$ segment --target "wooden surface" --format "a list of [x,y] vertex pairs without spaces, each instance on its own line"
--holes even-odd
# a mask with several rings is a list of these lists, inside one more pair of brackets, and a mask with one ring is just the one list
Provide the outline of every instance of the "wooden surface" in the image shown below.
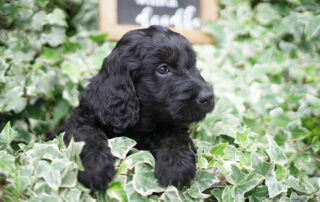
[[[99,28],[100,32],[104,33],[108,33],[108,39],[118,41],[127,31],[135,29],[140,29],[142,26],[132,25],[117,25],[117,0],[100,0],[99,11]],[[200,9],[201,7],[200,15],[202,23],[204,23],[209,20],[216,20],[218,16],[218,9],[216,0],[200,0]],[[169,27],[173,30],[183,35],[192,43],[199,44],[210,43],[214,43],[214,40],[212,36],[203,32],[199,30],[179,30]]]

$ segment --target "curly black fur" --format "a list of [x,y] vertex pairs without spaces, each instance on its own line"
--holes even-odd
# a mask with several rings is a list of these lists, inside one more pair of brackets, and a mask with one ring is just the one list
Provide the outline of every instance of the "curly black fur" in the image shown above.
[[92,78],[90,83],[83,93],[79,107],[76,108],[63,128],[65,132],[64,141],[68,145],[72,135],[76,141],[84,141],[85,144],[80,156],[85,170],[78,173],[78,180],[87,187],[95,190],[104,189],[112,179],[115,173],[113,165],[113,157],[108,146],[108,138],[120,136],[126,136],[137,141],[137,149],[150,150],[156,160],[155,175],[161,185],[185,186],[195,177],[196,166],[194,153],[195,149],[192,141],[189,136],[187,125],[203,119],[207,113],[213,110],[214,100],[212,89],[201,76],[195,65],[196,60],[195,54],[187,40],[181,35],[161,26],[152,26],[148,28],[130,31],[123,36],[109,56],[104,59],[102,67],[98,75]]

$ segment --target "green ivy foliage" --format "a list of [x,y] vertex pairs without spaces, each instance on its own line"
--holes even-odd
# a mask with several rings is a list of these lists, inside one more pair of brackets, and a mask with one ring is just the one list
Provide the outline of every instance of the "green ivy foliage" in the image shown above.
[[83,167],[78,156],[84,143],[72,143],[66,148],[62,140],[63,134],[48,142],[43,141],[54,133],[68,116],[73,107],[78,105],[79,96],[88,82],[88,78],[96,74],[104,57],[112,50],[114,43],[107,41],[107,34],[98,34],[97,29],[98,1],[72,0],[6,0],[0,2],[0,129],[0,201],[178,201],[313,201],[320,201],[320,15],[320,2],[313,0],[283,0],[279,1],[243,0],[219,0],[219,19],[204,26],[203,31],[213,35],[217,42],[215,45],[194,45],[198,58],[198,65],[204,77],[213,84],[217,99],[215,110],[202,122],[191,125],[190,130],[197,149],[197,172],[195,180],[189,186],[178,189],[172,186],[164,187],[159,185],[154,175],[155,162],[151,152],[134,150],[135,141],[125,137],[114,138],[108,141],[115,159],[116,175],[106,191],[91,192],[76,181],[77,171]]

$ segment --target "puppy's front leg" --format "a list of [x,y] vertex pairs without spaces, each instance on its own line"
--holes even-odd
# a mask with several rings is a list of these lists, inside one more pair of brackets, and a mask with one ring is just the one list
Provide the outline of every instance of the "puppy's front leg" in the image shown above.
[[194,179],[196,171],[196,167],[195,156],[193,150],[193,144],[191,139],[186,135],[181,135],[177,136],[169,136],[164,138],[153,144],[153,148],[151,148],[151,151],[154,156],[156,161],[155,170],[155,174],[160,184],[167,186],[168,185],[173,185],[177,187],[188,185],[190,181]]
[[108,140],[106,134],[102,131],[96,128],[93,128],[89,126],[83,126],[74,130],[66,133],[64,141],[67,145],[70,142],[71,134],[74,134],[75,141],[84,141],[85,144],[80,154],[81,161],[85,171],[79,171],[78,176],[78,180],[84,185],[89,188],[93,190],[101,190],[106,188],[108,184],[112,179],[115,173],[115,170],[113,165],[114,159],[108,146]]

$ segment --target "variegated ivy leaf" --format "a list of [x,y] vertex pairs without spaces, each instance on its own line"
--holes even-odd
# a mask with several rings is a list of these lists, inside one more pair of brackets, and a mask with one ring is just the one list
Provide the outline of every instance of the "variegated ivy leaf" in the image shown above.
[[136,145],[136,142],[133,140],[127,137],[121,136],[123,137],[119,137],[113,138],[108,140],[109,146],[113,155],[118,158],[123,159],[125,158],[127,154],[134,145]]
[[306,192],[305,188],[301,185],[301,180],[298,179],[292,176],[289,176],[287,180],[287,185],[299,192],[305,193]]
[[154,172],[154,171],[151,166],[150,166],[146,164],[138,164],[135,168],[135,173],[133,177],[133,186],[136,192],[137,192],[143,196],[147,196],[150,195],[154,192],[160,192],[164,191],[164,187],[160,185],[155,177]]
[[81,161],[80,156],[79,156],[85,143],[83,142],[74,142],[74,140],[75,139],[71,138],[70,142],[66,150],[66,154],[70,161],[73,161],[80,170],[83,170],[82,162]]
[[191,197],[197,199],[204,199],[209,197],[210,195],[203,193],[202,192],[200,188],[200,186],[198,182],[196,181],[195,181],[190,188],[186,190],[186,193]]
[[38,166],[35,172],[36,175],[41,178],[42,177],[46,182],[53,190],[57,190],[61,183],[61,177],[60,172],[52,167],[52,165],[46,161],[41,160],[38,164]]
[[251,155],[251,158],[252,166],[254,170],[254,172],[258,174],[264,176],[262,177],[268,178],[274,176],[274,171],[275,165],[273,163],[269,163],[259,157],[257,153],[253,152]]
[[26,108],[27,103],[27,101],[24,96],[23,98],[24,91],[23,93],[24,90],[22,86],[15,86],[8,89],[2,89],[2,92],[0,92],[0,112],[8,112],[13,111],[16,113],[22,112],[21,111]]
[[68,56],[68,60],[65,61],[62,65],[62,72],[66,74],[73,82],[74,83],[78,83],[79,81],[82,77],[83,72],[87,70],[86,66],[87,66],[82,58],[77,55],[70,55],[72,56]]
[[210,153],[214,156],[212,157],[216,157],[223,156],[225,154],[225,150],[228,144],[229,143],[222,143],[217,145],[216,145],[212,147],[211,146]]
[[258,186],[253,190],[249,192],[248,191],[249,200],[252,200],[254,202],[259,202],[266,198],[268,195],[268,190],[266,186],[264,185],[260,185],[262,186]]
[[109,198],[116,200],[120,202],[127,202],[128,200],[127,195],[120,182],[111,182],[109,185],[106,193]]
[[43,193],[42,194],[36,195],[32,197],[32,198],[27,201],[32,202],[40,202],[38,201],[45,202],[43,201],[50,202],[63,202],[63,201],[58,195]]
[[49,159],[51,160],[61,158],[63,156],[59,149],[57,145],[53,144],[43,143],[36,143],[31,150],[27,151],[26,154],[26,155],[31,157],[33,162],[35,162],[41,159]]
[[10,122],[7,122],[5,126],[2,130],[0,134],[0,145],[4,146],[8,146],[10,144],[14,137],[13,136],[14,134],[12,129],[11,126]]
[[209,188],[214,184],[219,182],[220,181],[214,173],[213,170],[204,170],[201,169],[197,171],[195,179],[191,185],[189,186],[192,187],[194,182],[197,182],[199,186],[200,191],[202,191],[202,192]]
[[139,151],[133,154],[132,154],[125,159],[125,164],[127,164],[129,170],[130,169],[134,168],[137,165],[141,163],[144,163],[149,164],[149,165],[154,167],[155,163],[154,157],[152,155],[149,151]]
[[223,202],[226,201],[235,201],[235,199],[233,195],[232,188],[232,186],[229,186],[225,187],[223,192],[222,195],[222,200]]
[[269,135],[268,138],[268,149],[266,151],[268,154],[272,162],[282,165],[286,163],[287,163],[288,159],[287,158],[283,151],[281,149]]
[[0,151],[0,174],[3,175],[8,175],[14,173],[16,169],[15,163],[15,157],[9,154],[5,151]]
[[70,188],[72,189],[65,189],[61,191],[61,198],[65,199],[63,200],[65,201],[72,202],[76,202],[80,201],[81,196],[81,192],[80,190],[75,188]]
[[251,154],[252,166],[254,170],[254,172],[264,177],[265,179],[265,184],[267,185],[269,196],[272,198],[282,193],[287,191],[287,187],[286,184],[277,180],[276,176],[274,171],[275,167],[274,163],[271,163],[265,162],[265,160],[258,156],[258,154],[254,152],[254,153]]
[[280,193],[284,193],[288,191],[287,190],[288,186],[283,182],[282,181],[278,181],[275,176],[271,176],[267,178],[265,184],[266,184],[268,188],[269,196],[272,198],[280,194]]
[[180,196],[177,188],[173,186],[168,186],[162,195],[161,194],[160,201],[168,202],[166,201],[178,202],[182,202],[182,200]]
[[236,165],[232,165],[231,167],[232,171],[227,177],[227,179],[230,183],[234,185],[232,188],[232,197],[237,201],[243,201],[244,199],[244,194],[249,191],[255,187],[259,184],[260,184],[263,179],[262,176],[255,173],[246,174],[240,171],[240,170]]
[[135,190],[133,183],[133,181],[130,181],[130,182],[126,184],[125,189],[127,195],[127,199],[128,198],[130,202],[136,202],[147,201],[148,199],[148,198],[141,195]]

